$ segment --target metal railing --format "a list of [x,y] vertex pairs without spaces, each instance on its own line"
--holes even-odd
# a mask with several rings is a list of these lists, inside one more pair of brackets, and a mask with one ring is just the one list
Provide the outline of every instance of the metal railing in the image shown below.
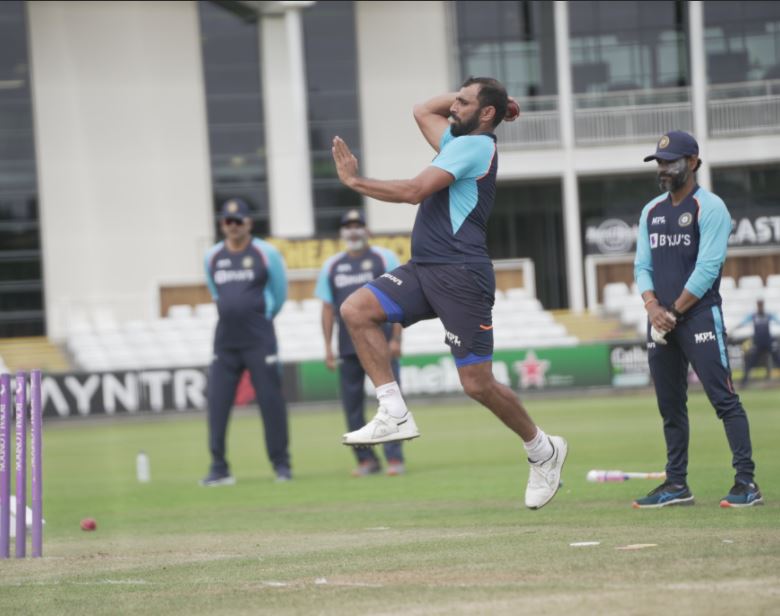
[[560,123],[557,96],[542,96],[538,97],[518,99],[521,110],[521,115],[518,121],[501,124],[496,131],[501,146],[508,149],[531,146],[538,147],[555,147],[560,146]]
[[691,131],[694,122],[691,103],[671,103],[673,104],[586,109],[575,110],[575,140],[578,145],[597,145],[654,140],[660,135],[672,128]]
[[[693,130],[693,112],[690,87],[579,94],[574,96],[574,127],[576,144],[582,146],[619,144],[653,140],[670,129]],[[710,135],[714,137],[780,133],[780,80],[751,82],[708,86],[708,118]],[[520,101],[522,114],[518,122],[502,124],[497,131],[503,147],[560,147],[560,122],[557,97],[538,97]]]
[[780,132],[780,80],[767,80],[767,81],[717,85],[708,87],[708,118],[710,135],[714,137],[772,133]]

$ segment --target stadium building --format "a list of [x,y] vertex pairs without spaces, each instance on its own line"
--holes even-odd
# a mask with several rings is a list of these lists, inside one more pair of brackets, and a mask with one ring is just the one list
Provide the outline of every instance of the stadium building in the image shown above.
[[696,134],[705,161],[698,182],[724,197],[737,224],[729,266],[732,277],[780,273],[780,4],[772,2],[533,2],[195,2],[102,2],[6,0],[0,10],[0,337],[43,335],[63,340],[76,313],[107,309],[121,320],[159,317],[167,289],[202,286],[202,254],[216,239],[215,210],[227,197],[239,196],[251,203],[257,234],[281,239],[335,238],[339,216],[348,208],[365,205],[373,232],[397,237],[409,233],[416,208],[366,201],[339,185],[330,156],[331,136],[338,134],[354,147],[366,175],[387,179],[415,176],[432,155],[410,116],[413,103],[454,88],[468,75],[492,75],[503,81],[524,110],[521,121],[500,128],[500,185],[488,237],[494,259],[528,259],[535,268],[535,293],[546,309],[595,307],[605,300],[600,291],[609,282],[630,282],[634,226],[642,206],[657,193],[652,166],[641,162],[663,132],[676,127]]

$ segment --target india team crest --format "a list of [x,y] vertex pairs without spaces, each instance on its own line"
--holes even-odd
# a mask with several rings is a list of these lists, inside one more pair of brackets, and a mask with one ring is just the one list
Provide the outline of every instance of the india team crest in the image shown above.
[[693,221],[693,217],[691,213],[687,212],[681,214],[678,220],[678,225],[681,227],[685,227],[690,225]]
[[362,261],[361,265],[361,269],[365,271],[370,270],[372,267],[372,261],[369,259],[367,259]]
[[242,261],[242,267],[248,269],[253,267],[253,260],[251,256],[245,256]]
[[658,149],[662,149],[666,148],[669,144],[670,141],[668,136],[664,135],[659,141],[658,145]]
[[227,204],[227,211],[232,214],[233,214],[237,213],[239,208],[238,204],[234,201],[232,201]]

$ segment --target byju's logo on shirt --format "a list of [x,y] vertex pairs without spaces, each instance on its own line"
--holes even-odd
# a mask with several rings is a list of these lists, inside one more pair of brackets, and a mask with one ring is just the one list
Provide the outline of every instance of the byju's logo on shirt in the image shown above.
[[371,281],[374,279],[373,272],[364,272],[357,274],[337,274],[334,278],[334,284],[336,288],[343,288],[347,286],[357,285],[361,285]]
[[669,247],[690,246],[692,242],[690,234],[662,234],[654,233],[649,236],[651,249]]
[[243,282],[255,280],[255,275],[254,271],[250,269],[251,270],[218,270],[214,275],[214,282],[218,285],[233,282]]
[[695,343],[697,344],[708,343],[706,342],[716,341],[716,337],[712,331],[708,331],[706,332],[694,333]]

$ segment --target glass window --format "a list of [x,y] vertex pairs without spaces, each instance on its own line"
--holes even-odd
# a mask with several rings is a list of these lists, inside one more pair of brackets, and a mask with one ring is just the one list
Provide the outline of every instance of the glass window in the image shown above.
[[535,266],[537,295],[547,310],[567,307],[566,265],[564,251],[565,241],[563,233],[562,190],[560,180],[527,182],[520,184],[501,184],[497,186],[495,206],[489,220],[487,237],[489,253],[493,259],[519,258],[523,257],[532,259]]
[[27,46],[27,31],[25,2],[13,0],[0,3],[0,338],[7,337],[45,334],[44,303],[43,293],[36,168]]
[[748,2],[704,2],[705,42],[707,57],[707,69],[709,83],[737,83],[749,81],[780,79],[780,6],[777,2],[752,1]]
[[631,223],[637,222],[645,204],[662,192],[657,185],[655,164],[647,163],[647,172],[640,174],[617,175],[593,177],[579,177],[578,182],[581,221],[583,228],[583,241],[585,225],[592,220],[601,220],[609,218],[619,218]]
[[618,1],[581,1],[569,3],[570,47],[574,93],[621,91],[686,86],[689,82],[687,42],[687,12],[681,0],[659,0],[652,2]]
[[269,213],[262,89],[260,68],[258,23],[250,11],[238,13],[228,10],[216,2],[198,2],[199,7],[213,195],[215,215],[215,233],[219,236],[216,214],[223,203],[230,198],[240,197],[249,204],[254,222],[254,234],[263,235],[269,232]]
[[331,154],[332,136],[340,135],[359,159],[361,152],[360,114],[358,96],[357,56],[354,3],[343,1],[319,2],[303,11],[303,14],[310,148],[315,229],[319,233],[337,233],[341,215],[348,209],[362,206],[362,197],[339,183]]
[[741,167],[713,168],[712,175],[713,191],[723,199],[732,215],[736,215],[741,210],[757,207],[774,209],[780,215],[780,165],[775,164],[750,167]]
[[511,95],[522,97],[553,95],[557,93],[553,5],[549,2],[526,1],[514,2],[486,1],[462,1],[455,3],[461,81],[470,76],[487,76],[496,78],[504,84]]

